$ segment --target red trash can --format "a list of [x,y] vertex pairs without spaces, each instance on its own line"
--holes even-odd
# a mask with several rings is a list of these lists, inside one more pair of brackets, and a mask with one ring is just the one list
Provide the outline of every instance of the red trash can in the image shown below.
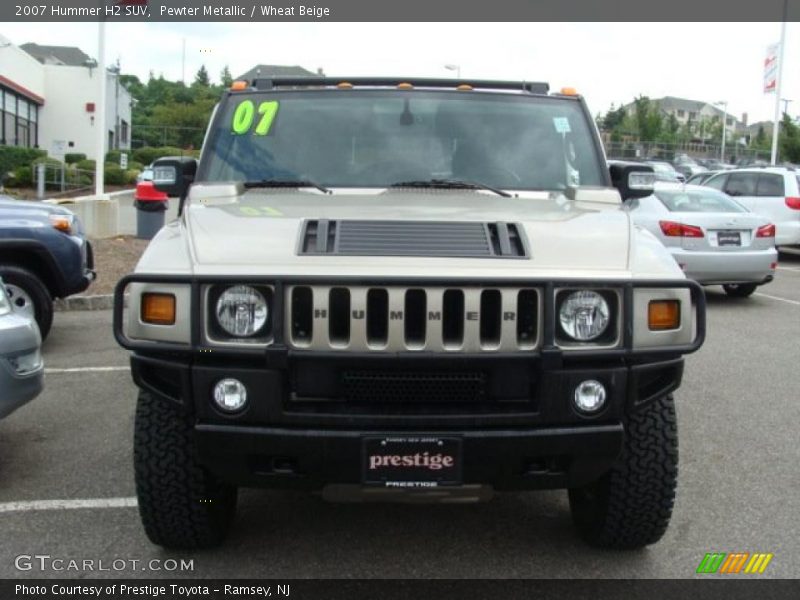
[[152,181],[143,181],[137,184],[134,197],[134,204],[137,214],[137,238],[151,240],[164,225],[166,208],[168,204],[168,196],[155,188]]

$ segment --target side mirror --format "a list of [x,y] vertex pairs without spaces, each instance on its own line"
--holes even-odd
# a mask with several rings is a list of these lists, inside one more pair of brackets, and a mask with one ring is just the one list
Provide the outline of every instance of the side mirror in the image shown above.
[[155,188],[171,197],[183,197],[194,178],[197,168],[197,163],[196,159],[189,157],[165,157],[156,160],[153,164],[153,184]]
[[619,192],[623,201],[638,198],[642,198],[650,195],[654,192],[655,178],[655,174],[652,168],[648,165],[636,163],[615,162],[609,166],[611,176],[612,184]]

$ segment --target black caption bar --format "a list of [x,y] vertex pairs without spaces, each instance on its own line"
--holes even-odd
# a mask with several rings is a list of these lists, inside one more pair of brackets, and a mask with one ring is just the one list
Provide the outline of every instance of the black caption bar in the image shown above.
[[[779,21],[783,19],[785,6],[787,20],[800,21],[800,3],[796,0],[655,0],[493,0],[487,3],[467,0],[310,0],[306,3],[289,0],[3,0],[0,4],[0,21],[50,22],[55,21],[174,21],[264,22],[365,21],[397,22],[420,21],[428,22],[577,21],[638,22],[649,21],[687,21],[706,22]],[[582,40],[565,40],[565,44],[578,43]]]
[[698,597],[707,600],[728,600],[749,599],[756,596],[761,600],[780,600],[799,597],[800,582],[790,580],[763,580],[714,578],[683,580],[484,580],[408,580],[388,579],[366,580],[321,580],[317,579],[289,580],[95,580],[88,579],[54,580],[0,581],[0,597],[4,600],[82,600],[94,598],[104,600],[251,600],[268,598],[274,600],[332,600],[340,598],[349,600],[374,599],[388,600],[426,598],[449,599],[518,598],[542,600],[572,598],[622,598],[626,600],[679,599]]

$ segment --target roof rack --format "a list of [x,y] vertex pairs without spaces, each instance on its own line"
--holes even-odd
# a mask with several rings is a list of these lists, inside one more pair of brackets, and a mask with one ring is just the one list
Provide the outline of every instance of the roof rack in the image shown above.
[[543,82],[505,81],[458,79],[378,77],[300,77],[255,78],[252,82],[252,86],[259,90],[267,90],[279,87],[316,86],[334,86],[345,81],[356,87],[360,86],[379,87],[394,87],[402,83],[408,83],[415,87],[441,88],[454,89],[460,85],[468,85],[475,89],[516,90],[534,94],[548,94],[550,84]]

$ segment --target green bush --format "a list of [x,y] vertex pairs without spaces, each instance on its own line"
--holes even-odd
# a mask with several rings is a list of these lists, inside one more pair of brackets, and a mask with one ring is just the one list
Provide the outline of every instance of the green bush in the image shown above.
[[133,169],[129,169],[125,171],[125,179],[124,184],[136,184],[137,177],[140,171]]
[[5,184],[9,187],[25,187],[33,185],[33,171],[31,167],[27,166],[17,166],[14,170],[11,176],[7,180]]
[[110,185],[122,185],[126,183],[126,178],[125,171],[116,166],[111,165],[106,165],[104,177],[105,184]]
[[80,161],[75,165],[78,169],[90,171],[94,171],[96,167],[95,161],[90,159],[85,159]]
[[83,153],[67,153],[64,155],[64,159],[67,164],[74,164],[86,160],[87,156]]
[[46,156],[45,152],[38,149],[9,146],[0,145],[0,182],[10,173],[19,167],[28,166],[35,160]]
[[177,147],[166,146],[164,147],[145,147],[134,150],[132,155],[133,160],[144,165],[148,165],[158,158],[169,156],[180,156],[194,154]]
[[144,165],[142,163],[135,161],[129,161],[128,166],[129,169],[133,170],[140,171],[144,169]]

